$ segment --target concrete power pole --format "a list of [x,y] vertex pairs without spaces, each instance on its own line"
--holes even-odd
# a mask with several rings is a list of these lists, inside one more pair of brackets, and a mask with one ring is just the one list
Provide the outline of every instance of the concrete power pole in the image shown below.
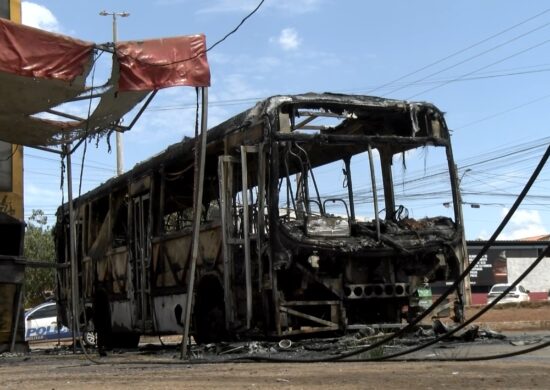
[[[117,131],[116,134],[116,142],[117,164],[117,176],[121,175],[124,170],[123,155],[123,137],[121,132]],[[113,44],[116,44],[117,40],[117,16],[126,17],[131,15],[127,12],[108,12],[104,10],[99,13],[99,15],[104,16],[112,16],[112,34]]]

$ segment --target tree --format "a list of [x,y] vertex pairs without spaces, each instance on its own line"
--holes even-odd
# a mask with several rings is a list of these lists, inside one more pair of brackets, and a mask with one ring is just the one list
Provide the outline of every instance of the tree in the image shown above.
[[[52,232],[52,228],[47,225],[47,218],[42,210],[33,210],[31,215],[28,219],[25,235],[24,248],[24,256],[29,260],[34,260],[55,263],[56,256],[55,251],[55,247]],[[43,268],[27,267],[25,274],[25,307],[30,307],[42,302],[49,296],[48,292],[54,291],[56,286],[55,279],[55,268]]]

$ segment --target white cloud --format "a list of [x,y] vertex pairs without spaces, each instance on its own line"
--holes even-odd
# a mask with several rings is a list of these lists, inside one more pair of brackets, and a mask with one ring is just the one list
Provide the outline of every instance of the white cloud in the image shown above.
[[[536,210],[517,210],[514,214],[508,225],[499,238],[501,240],[514,240],[527,238],[541,235],[548,234],[548,231],[544,225],[540,213]],[[505,208],[501,211],[503,216],[507,214],[509,210]]]
[[271,41],[278,43],[280,47],[284,50],[294,50],[298,48],[301,44],[301,40],[298,35],[298,32],[293,28],[284,28],[276,39],[271,39]]
[[22,9],[22,24],[33,27],[52,32],[61,32],[61,27],[57,19],[51,11],[47,8],[41,5],[34,3],[26,1],[21,3]]

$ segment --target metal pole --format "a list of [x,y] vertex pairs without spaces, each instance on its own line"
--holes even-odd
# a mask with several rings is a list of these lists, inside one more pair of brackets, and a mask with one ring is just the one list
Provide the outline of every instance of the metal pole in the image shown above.
[[[469,274],[463,279],[462,283],[457,286],[457,294],[462,297],[463,305],[467,306],[471,306],[471,289],[470,276]],[[461,191],[461,184],[463,179],[467,173],[472,170],[468,168],[469,169],[464,170],[461,176],[458,181],[457,186],[457,197],[458,202],[454,209],[459,211],[455,215],[459,215],[463,224],[463,201]],[[463,272],[469,265],[469,257],[466,242],[464,239],[462,249],[464,256],[464,260],[462,263],[462,269],[459,271]],[[455,170],[458,174],[457,166],[455,164]],[[462,234],[465,235],[464,228],[462,229]]]
[[[116,145],[117,167],[117,176],[121,175],[124,171],[123,150],[123,136],[120,131],[116,131]],[[118,39],[117,28],[117,16],[124,17],[128,17],[130,14],[127,12],[111,12],[101,11],[98,15],[105,16],[112,15],[112,34],[113,44],[115,45],[114,50],[116,56],[116,43]]]
[[67,186],[69,215],[69,255],[71,267],[71,290],[72,312],[72,332],[73,352],[76,353],[76,337],[78,333],[78,315],[79,311],[78,306],[78,267],[76,261],[75,242],[76,244],[75,235],[75,218],[73,206],[72,177],[72,167],[70,149],[70,145],[66,144],[64,148],[65,150],[67,161]]
[[246,146],[241,145],[242,190],[243,202],[243,227],[244,243],[245,265],[246,300],[246,328],[250,330],[252,314],[252,275],[250,251],[249,219],[249,201],[247,192],[248,190],[248,174],[247,163]]
[[345,160],[344,161],[346,172],[346,176],[348,192],[348,195],[350,207],[349,206],[350,213],[350,217],[351,221],[355,221],[355,212],[354,201],[353,186],[351,172],[351,157],[347,157],[343,159]]
[[117,34],[116,17],[116,13],[112,13],[112,31],[113,43],[116,43],[117,39]]
[[15,347],[17,335],[17,331],[19,326],[19,322],[20,312],[22,307],[23,293],[23,286],[22,284],[16,287],[17,294],[16,292],[17,300],[17,308],[15,314],[12,336],[12,338],[10,346],[10,352],[15,352]]
[[208,89],[202,86],[201,132],[199,137],[196,141],[195,165],[194,194],[194,214],[193,227],[192,250],[191,262],[189,270],[189,281],[187,291],[187,298],[185,312],[184,330],[182,344],[181,359],[185,358],[188,353],[188,345],[189,327],[191,319],[191,311],[193,300],[196,265],[198,254],[200,223],[202,204],[205,160],[207,132],[207,119]]
[[[121,132],[117,130],[116,135],[116,145],[117,167],[117,175],[120,176],[124,172],[123,149],[123,137]],[[112,27],[113,39],[113,43],[115,46],[118,39],[117,32],[116,13],[112,13]],[[116,54],[116,46],[114,49]]]
[[378,206],[377,188],[376,181],[373,156],[372,149],[370,144],[368,144],[368,152],[370,169],[371,177],[371,183],[373,194],[373,198],[375,218],[376,224],[377,240],[380,241],[381,232],[380,231],[380,224]]

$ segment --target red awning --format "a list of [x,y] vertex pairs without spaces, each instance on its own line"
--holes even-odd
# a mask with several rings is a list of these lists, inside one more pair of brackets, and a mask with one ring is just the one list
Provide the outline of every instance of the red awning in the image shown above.
[[206,56],[206,46],[205,35],[196,35],[143,41],[121,42],[116,44],[116,50],[120,68],[119,91],[131,90],[151,90],[175,86],[191,86],[198,87],[210,85],[210,74]]
[[5,19],[0,19],[0,71],[28,77],[46,78],[70,81],[83,74],[86,66],[91,60],[92,51],[94,44],[14,23]]
[[[95,44],[21,25],[0,18],[0,140],[24,145],[39,146],[49,146],[58,145],[91,135],[115,130],[124,131],[129,129],[120,125],[120,119],[145,98],[151,91],[172,86],[190,86],[201,87],[210,85],[210,73],[206,55],[205,35],[196,35],[162,39],[117,43],[110,77],[106,85],[89,87],[84,84],[94,62],[94,49],[106,51],[112,50],[112,46]],[[80,118],[60,108],[62,104],[91,98],[101,99],[95,109],[88,117]]]

